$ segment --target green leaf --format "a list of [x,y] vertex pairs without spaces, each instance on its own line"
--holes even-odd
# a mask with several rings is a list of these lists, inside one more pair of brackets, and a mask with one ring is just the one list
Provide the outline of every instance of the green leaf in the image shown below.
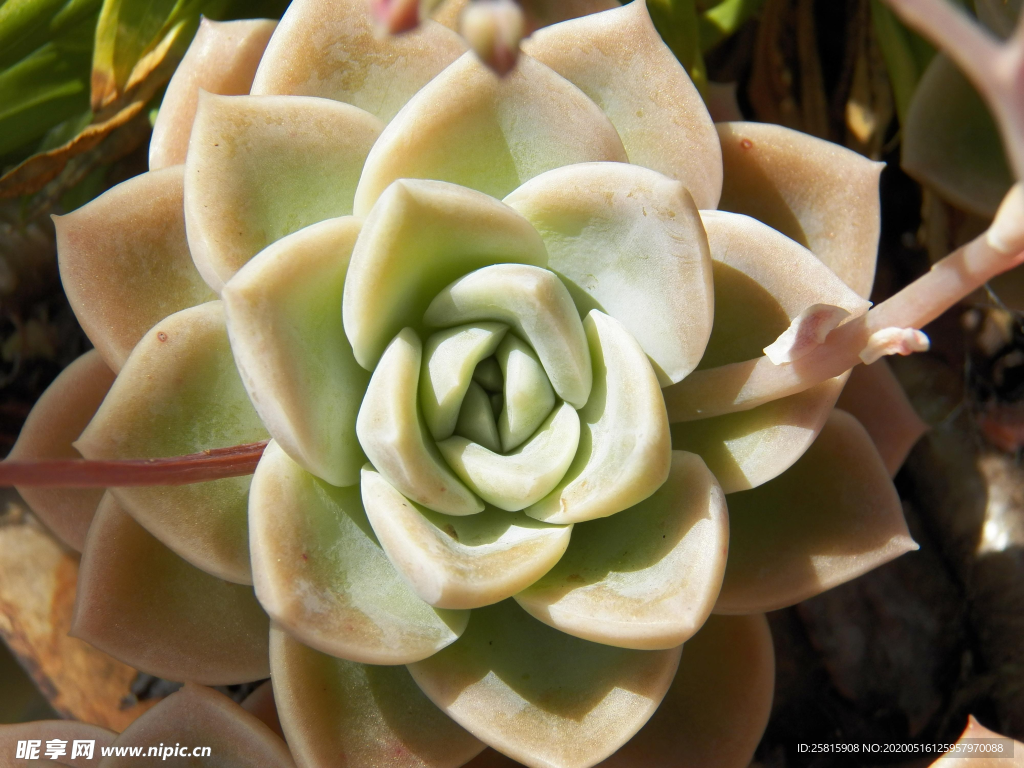
[[665,42],[688,73],[696,86],[702,93],[706,90],[707,80],[707,73],[702,54],[700,28],[697,11],[694,0],[648,0],[648,9],[655,26]]
[[699,33],[701,50],[705,52],[737,32],[740,27],[764,5],[764,0],[723,0],[702,13],[699,19]]

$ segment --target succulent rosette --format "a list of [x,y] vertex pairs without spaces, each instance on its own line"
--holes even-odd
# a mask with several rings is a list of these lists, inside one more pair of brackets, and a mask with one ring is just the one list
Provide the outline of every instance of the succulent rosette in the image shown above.
[[487,745],[530,766],[661,764],[746,765],[768,718],[774,675],[765,613],[819,593],[913,548],[886,463],[857,419],[833,409],[848,374],[752,409],[703,418],[700,400],[679,386],[691,372],[758,358],[781,335],[795,367],[810,318],[859,316],[868,309],[879,226],[877,165],[837,146],[778,126],[712,122],[696,89],[658,36],[642,0],[620,7],[597,2],[532,35],[513,73],[497,78],[441,22],[395,38],[375,35],[361,0],[295,0],[281,22],[205,22],[168,89],[153,134],[149,170],[57,222],[61,274],[70,302],[96,348],[67,370],[39,402],[12,456],[77,455],[96,460],[176,456],[271,439],[254,474],[186,485],[24,493],[54,530],[83,553],[73,632],[119,659],[166,678],[219,685],[271,676],[282,726],[297,762],[307,765],[462,766]]

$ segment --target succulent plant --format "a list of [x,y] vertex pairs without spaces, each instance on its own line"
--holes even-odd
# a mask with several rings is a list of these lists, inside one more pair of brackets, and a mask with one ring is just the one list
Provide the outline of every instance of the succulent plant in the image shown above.
[[[113,468],[108,490],[23,489],[39,516],[83,555],[73,633],[120,660],[163,678],[215,685],[272,677],[281,724],[298,764],[458,766],[488,746],[531,766],[662,764],[685,751],[694,764],[747,765],[767,718],[774,677],[765,613],[817,594],[914,548],[891,479],[917,427],[886,439],[834,406],[853,365],[927,344],[917,329],[977,280],[1009,266],[1015,231],[984,252],[987,262],[956,282],[950,265],[868,312],[879,228],[878,165],[842,148],[779,126],[712,122],[694,85],[658,36],[642,0],[548,26],[530,37],[514,70],[499,79],[448,28],[430,21],[399,37],[379,37],[359,0],[295,0],[281,22],[204,23],[167,91],[154,131],[149,170],[56,222],[61,274],[72,307],[96,347],[61,375],[31,414],[12,460],[84,456],[92,469]],[[172,481],[140,460],[184,456]],[[874,392],[893,384],[873,365]]]

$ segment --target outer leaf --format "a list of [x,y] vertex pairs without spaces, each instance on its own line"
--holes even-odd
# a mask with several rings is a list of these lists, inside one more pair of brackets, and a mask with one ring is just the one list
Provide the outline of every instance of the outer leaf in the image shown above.
[[631,507],[651,495],[668,477],[671,460],[670,436],[666,410],[657,379],[640,346],[617,321],[593,309],[584,320],[595,376],[591,396],[580,411],[581,431],[579,447],[565,476],[550,494],[526,510],[531,517],[555,523],[580,522],[613,514]]
[[189,244],[199,272],[218,293],[226,281],[255,254],[280,238],[318,221],[351,214],[353,195],[366,155],[383,127],[379,120],[358,108],[325,99],[200,95],[186,166],[185,213]]
[[156,323],[171,314],[215,298],[195,268],[186,241],[183,207],[183,168],[179,166],[138,176],[117,186],[68,215],[55,218],[61,279],[70,304],[83,328],[112,370],[119,371],[140,339]]
[[674,449],[690,451],[701,456],[727,494],[756,487],[776,477],[790,467],[810,446],[819,434],[843,389],[847,376],[843,375],[827,381],[798,394],[770,402],[753,409],[701,420],[675,423],[671,426],[672,444]]
[[[222,694],[201,686],[187,684],[183,689],[170,695],[133,723],[114,742],[114,747],[141,747],[146,752],[157,744],[172,750],[180,744],[187,745],[190,750],[198,745],[209,748],[209,754],[200,760],[187,756],[161,757],[161,764],[177,767],[194,766],[198,762],[216,768],[234,768],[240,765],[251,765],[263,768],[291,768],[294,764],[284,741],[254,716]],[[105,757],[100,764],[101,768],[136,765],[141,761],[137,756]]]
[[271,665],[279,711],[289,745],[299,765],[305,768],[333,768],[341,763],[348,768],[458,768],[482,749],[483,745],[439,710],[418,688],[405,668],[359,664],[327,656],[304,646],[277,628],[271,630]]
[[[7,458],[16,461],[39,459],[81,458],[71,445],[92,418],[114,380],[114,375],[94,349],[83,355],[66,368],[36,402]],[[103,489],[64,489],[37,487],[26,487],[17,489],[36,515],[68,545],[80,551],[83,547],[87,530],[103,493]]]
[[[514,70],[504,78],[498,77],[472,53],[467,53],[422,89],[390,123],[370,153],[356,193],[355,214],[365,216],[391,182],[401,178],[438,179],[474,189],[501,198],[531,178],[553,168],[579,162],[609,160],[626,162],[626,154],[614,128],[601,111],[580,90],[545,66],[523,55]],[[457,145],[459,153],[450,152]]]
[[571,297],[561,281],[550,271],[527,265],[511,264],[496,264],[465,275],[439,292],[429,304],[423,321],[433,327],[444,327],[472,321],[496,320],[508,323],[536,352],[554,390],[560,398],[580,409],[587,401],[592,387],[592,370],[585,332]]
[[452,515],[474,514],[483,510],[483,504],[451,471],[439,452],[419,414],[417,391],[422,360],[422,345],[415,332],[405,328],[388,347],[374,373],[357,417],[356,428],[361,446],[374,466],[405,496],[436,511]]
[[860,296],[867,298],[873,283],[880,223],[878,181],[882,166],[837,145],[781,126],[757,123],[724,123],[717,126],[721,143],[725,176],[720,209],[753,216],[808,248]]
[[249,587],[226,582],[191,566],[157,541],[134,521],[108,493],[100,504],[86,540],[77,591],[71,634],[144,672],[173,680],[190,680],[214,685],[239,683],[266,677],[269,672],[267,644],[268,619]]
[[436,294],[454,280],[471,271],[492,264],[509,262],[544,266],[546,259],[545,246],[529,222],[510,208],[484,194],[442,182],[405,179],[394,183],[384,194],[366,220],[352,256],[342,310],[345,329],[357,359],[367,370],[373,370],[386,346],[405,327],[421,328],[423,314]]
[[549,254],[548,268],[557,273],[569,290],[581,315],[598,308],[623,324],[649,356],[663,386],[681,380],[693,370],[704,351],[713,323],[713,294],[710,255],[702,225],[694,204],[683,185],[652,171],[630,165],[605,163],[562,167],[536,177],[506,198],[506,203],[524,215],[541,235]]
[[584,768],[602,759],[631,737],[650,717],[666,693],[679,663],[681,648],[661,651],[632,651],[587,642],[558,631],[532,619],[511,600],[474,611],[473,620],[461,640],[433,657],[409,666],[414,679],[431,700],[463,727],[492,747],[533,768]]
[[472,608],[495,603],[510,597],[538,579],[556,563],[568,546],[572,526],[549,526],[526,517],[492,509],[467,517],[444,516],[418,506],[404,497],[376,472],[365,468],[362,478],[362,496],[368,518],[391,561],[423,601],[442,608]]
[[687,644],[675,679],[659,709],[638,734],[598,768],[635,768],[639,766],[672,766],[676,768],[744,768],[749,765],[769,719],[775,682],[774,648],[765,616],[756,614],[736,617],[712,616]]
[[277,623],[303,642],[328,654],[368,664],[400,664],[425,658],[454,641],[463,631],[470,615],[464,612],[435,610],[420,600],[403,580],[380,547],[363,510],[358,487],[334,488],[301,469],[273,442],[267,448],[254,476],[250,513],[253,572],[258,598]]
[[197,108],[200,90],[223,95],[241,95],[249,93],[257,67],[277,23],[270,20],[250,20],[218,22],[202,18],[197,32],[169,84],[162,100],[150,143],[149,164],[152,170],[185,162],[191,131]]
[[252,91],[254,95],[278,94],[323,97],[348,102],[388,122],[411,97],[467,49],[464,41],[453,32],[429,20],[414,31],[400,35],[378,35],[363,0],[298,0],[291,3],[268,47],[254,81]]
[[[209,449],[251,443],[266,439],[267,434],[247,396],[231,355],[220,302],[211,302],[174,314],[156,325],[138,344],[91,423],[74,446],[89,459],[145,458],[184,455]],[[231,581],[251,583],[246,516],[249,476],[183,486],[119,488],[111,491],[127,511],[170,548],[199,568]]]
[[729,545],[729,520],[725,498],[713,475],[695,454],[672,452],[672,468],[667,480],[652,496],[618,515],[576,527],[570,547],[555,567],[515,599],[533,616],[559,630],[595,642],[642,650],[673,648],[688,640],[710,615],[722,581]]
[[576,452],[580,435],[580,422],[576,411],[567,403],[563,403],[552,412],[530,440],[511,453],[497,454],[460,436],[454,436],[437,444],[447,463],[466,484],[486,502],[508,511],[519,511],[538,501],[552,491],[566,473]]
[[[45,753],[45,742],[56,738],[65,741],[66,753],[61,759],[61,764],[78,768],[88,768],[96,764],[92,761],[99,757],[102,748],[110,746],[117,737],[116,733],[105,728],[85,723],[65,720],[52,720],[0,725],[0,752],[12,766],[18,764],[12,756],[17,754],[18,742],[32,739],[42,742],[39,749],[40,761],[47,759]],[[92,759],[81,756],[71,759],[72,745],[75,740],[90,740],[94,742],[94,750]]]
[[355,434],[356,416],[369,380],[369,374],[356,362],[342,326],[340,309],[349,258],[361,225],[355,217],[343,217],[314,224],[284,238],[265,249],[231,278],[222,290],[233,354],[252,402],[271,435],[286,452],[305,469],[336,486],[353,485],[365,460]]
[[944,197],[959,207],[987,218],[993,217],[1000,203],[1014,181],[996,124],[984,101],[967,79],[944,54],[938,54],[926,69],[911,101],[903,131],[901,166],[913,177],[934,188]]
[[653,25],[645,2],[634,2],[617,9],[587,16],[540,30],[523,45],[526,52],[579,87],[606,113],[620,135],[631,163],[650,168],[683,182],[701,209],[716,209],[722,188],[721,151],[716,132],[699,93]]
[[887,471],[864,428],[849,414],[834,410],[815,443],[794,466],[774,480],[752,490],[729,495],[731,553],[715,613],[734,614],[773,610],[797,603],[862,574],[917,547],[909,535],[898,498]]

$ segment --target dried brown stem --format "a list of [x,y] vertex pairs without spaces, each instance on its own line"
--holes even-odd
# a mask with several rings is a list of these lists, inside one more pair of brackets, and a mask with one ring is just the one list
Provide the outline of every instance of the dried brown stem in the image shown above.
[[195,454],[164,458],[96,461],[81,459],[25,461],[0,461],[0,486],[86,488],[105,487],[152,486],[181,485],[252,474],[268,441],[254,443],[210,450]]

